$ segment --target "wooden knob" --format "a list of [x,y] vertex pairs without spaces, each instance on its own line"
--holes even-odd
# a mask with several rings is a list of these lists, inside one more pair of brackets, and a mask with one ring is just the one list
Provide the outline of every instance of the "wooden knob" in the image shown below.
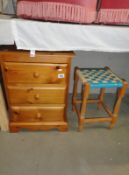
[[38,112],[36,115],[37,120],[38,119],[41,119],[42,117],[41,113]]
[[62,70],[61,66],[56,66],[56,70],[61,71],[62,71]]
[[6,65],[5,69],[6,73],[8,71],[8,67]]
[[38,72],[34,72],[33,75],[34,78],[38,78],[40,76]]
[[56,66],[57,71],[59,68],[60,70],[60,66]]
[[35,94],[34,98],[37,100],[39,99],[39,94]]

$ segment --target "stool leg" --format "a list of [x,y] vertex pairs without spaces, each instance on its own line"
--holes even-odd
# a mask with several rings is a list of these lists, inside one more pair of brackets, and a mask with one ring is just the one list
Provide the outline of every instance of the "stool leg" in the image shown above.
[[85,121],[84,116],[86,112],[87,102],[90,91],[90,85],[89,84],[85,84],[83,89],[82,98],[82,102],[80,111],[79,122],[79,128],[78,128],[80,132],[83,128],[83,125]]
[[77,68],[75,69],[74,80],[74,85],[73,90],[72,103],[72,111],[75,112],[75,107],[77,94],[78,81],[79,79],[78,75],[76,73]]
[[103,102],[104,96],[106,90],[107,89],[103,88],[100,90],[100,94],[98,99],[99,99],[98,105],[97,106],[99,110],[102,106],[101,102]]
[[128,83],[124,81],[123,80],[123,85],[124,83],[123,87],[118,90],[118,94],[114,107],[112,116],[112,120],[110,126],[110,128],[113,128],[118,118],[118,114],[119,112],[122,99],[124,97],[126,90],[128,86]]

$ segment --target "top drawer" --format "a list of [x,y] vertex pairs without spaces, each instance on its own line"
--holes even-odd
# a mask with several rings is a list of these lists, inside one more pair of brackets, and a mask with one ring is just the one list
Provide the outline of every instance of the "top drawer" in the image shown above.
[[68,75],[67,74],[67,64],[52,64],[28,63],[16,63],[6,62],[4,63],[3,64],[3,70],[5,77],[7,83],[35,83],[52,84],[65,84]]

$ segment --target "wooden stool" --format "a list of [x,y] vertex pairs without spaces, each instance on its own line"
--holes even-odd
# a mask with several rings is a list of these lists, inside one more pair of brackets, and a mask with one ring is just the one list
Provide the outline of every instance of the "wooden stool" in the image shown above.
[[[126,89],[127,89],[128,85],[128,84],[125,80],[121,79],[116,75],[107,67],[103,68],[75,68],[74,85],[72,101],[72,107],[73,111],[76,111],[78,118],[78,123],[79,131],[83,129],[84,123],[104,122],[110,122],[110,128],[113,128],[117,120],[120,107],[123,96],[124,97]],[[85,117],[87,103],[97,103],[99,110],[102,106],[107,113],[109,115],[106,117],[97,117],[91,118]],[[117,95],[113,110],[113,111],[110,110],[108,106],[104,103],[104,97],[105,89],[107,88],[117,88]],[[91,89],[96,89],[94,88],[98,88],[100,89],[100,93],[98,98],[96,99],[88,99],[90,92]],[[83,86],[82,91],[82,100],[78,100],[77,97],[77,89],[78,81],[81,80]],[[81,104],[81,106],[80,111],[77,107],[77,104]]]

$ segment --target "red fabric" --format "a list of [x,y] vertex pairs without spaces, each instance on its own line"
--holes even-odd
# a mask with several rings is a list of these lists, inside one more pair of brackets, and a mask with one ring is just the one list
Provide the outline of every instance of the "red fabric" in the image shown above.
[[102,0],[101,4],[101,8],[104,9],[129,9],[129,0]]
[[52,2],[65,3],[77,5],[87,5],[93,3],[91,2],[95,3],[94,2],[93,0],[17,0],[20,1],[24,1],[37,2]]
[[98,23],[113,24],[129,24],[129,0],[102,0],[100,10],[97,16],[97,21]]
[[19,0],[17,4],[17,14],[19,17],[32,19],[36,19],[54,21],[72,22],[77,23],[91,23],[95,21],[96,15],[96,8],[97,0]]

